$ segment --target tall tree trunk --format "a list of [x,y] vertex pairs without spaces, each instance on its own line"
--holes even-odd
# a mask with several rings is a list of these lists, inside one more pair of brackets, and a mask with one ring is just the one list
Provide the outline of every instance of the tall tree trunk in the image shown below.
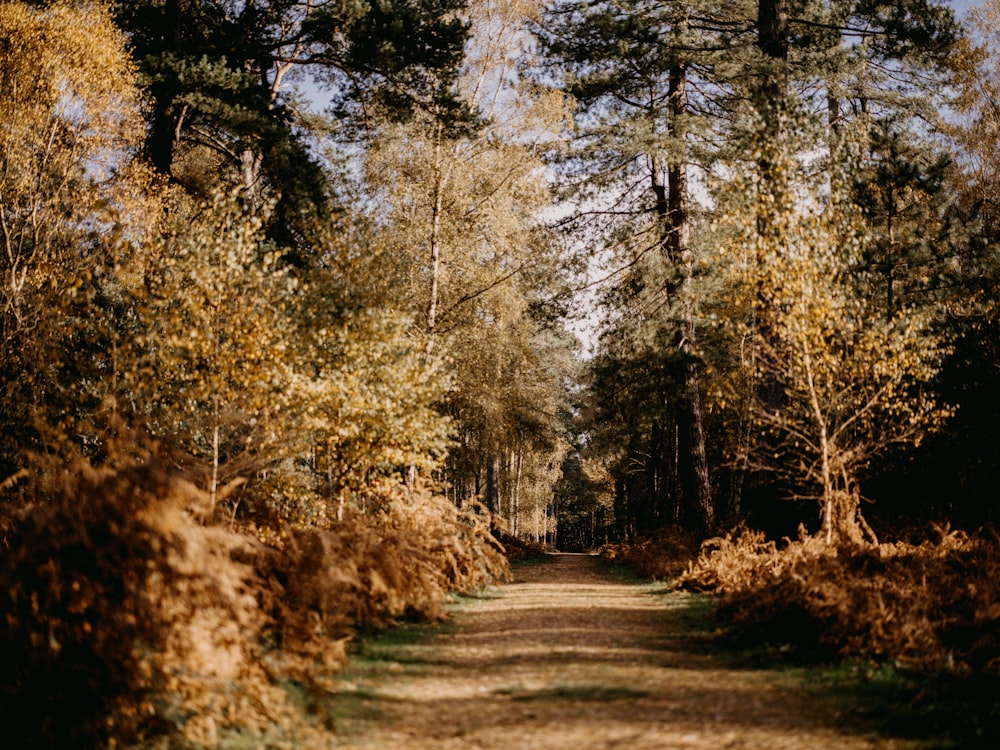
[[[774,332],[769,323],[772,290],[765,288],[763,268],[769,261],[765,247],[783,253],[786,239],[774,209],[784,204],[783,198],[787,189],[787,176],[783,166],[786,134],[789,36],[786,0],[758,0],[757,45],[764,57],[764,63],[758,74],[754,102],[760,116],[762,129],[759,135],[762,146],[758,166],[760,181],[759,190],[772,199],[760,201],[756,218],[759,247],[756,263],[761,270],[756,290],[754,308],[756,337],[764,345],[756,344],[754,348],[754,387],[755,409],[767,414],[779,412],[785,400],[785,388],[775,374],[782,370],[775,360],[779,355]],[[759,457],[755,462],[759,467],[768,465],[774,452],[774,439],[768,430],[758,433],[756,444],[749,449]],[[750,478],[751,488],[759,501],[771,503],[774,492],[773,480],[757,471]]]
[[487,508],[494,516],[498,516],[500,512],[500,466],[501,460],[499,450],[493,450],[487,459],[486,476],[486,502]]
[[[705,531],[714,528],[715,516],[708,466],[701,406],[700,381],[697,362],[695,313],[691,286],[693,272],[689,242],[690,234],[689,212],[690,202],[685,155],[678,152],[668,163],[666,201],[659,200],[662,193],[657,192],[657,204],[663,228],[663,247],[680,281],[678,298],[681,316],[677,345],[683,359],[683,380],[678,421],[681,449],[678,467],[686,513],[696,526]],[[686,134],[683,122],[688,110],[686,65],[678,63],[669,72],[669,134],[676,143],[683,143]]]
[[[162,174],[171,175],[174,150],[182,126],[185,112],[182,108],[179,112],[175,101],[176,93],[169,84],[158,82],[151,85],[150,90],[153,100],[152,120],[146,143],[146,151],[152,165]],[[181,41],[181,0],[166,0],[163,5],[159,26],[166,49],[178,49]]]
[[260,206],[260,194],[259,185],[263,160],[263,153],[257,152],[248,147],[240,153],[240,170],[243,189],[247,207],[251,213],[255,213]]
[[520,496],[521,483],[523,467],[523,460],[524,456],[523,449],[518,448],[517,454],[515,479],[513,491],[512,506],[511,533],[513,537],[517,538],[519,530]]
[[761,73],[757,105],[761,107],[766,133],[772,140],[770,145],[778,146],[783,139],[786,128],[787,92],[788,79],[789,27],[786,0],[758,0],[758,47],[764,55],[766,64]]
[[434,150],[434,186],[429,243],[429,256],[430,274],[425,323],[427,334],[426,352],[429,358],[433,351],[437,322],[437,314],[440,290],[440,241],[444,194],[447,176],[443,173],[442,158],[442,126],[438,121]]

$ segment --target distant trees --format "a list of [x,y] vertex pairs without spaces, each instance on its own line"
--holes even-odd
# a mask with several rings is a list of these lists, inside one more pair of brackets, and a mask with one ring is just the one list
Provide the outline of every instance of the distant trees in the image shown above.
[[[702,526],[770,508],[780,495],[801,496],[804,484],[814,481],[828,501],[822,526],[829,539],[862,534],[855,496],[862,471],[886,447],[933,431],[944,414],[931,395],[946,349],[939,335],[945,278],[964,241],[949,184],[954,171],[930,141],[959,33],[950,10],[937,3],[908,3],[892,8],[864,3],[797,3],[763,0],[751,3],[625,4],[555,4],[540,35],[578,109],[573,146],[560,156],[561,173],[586,188],[573,194],[577,212],[562,224],[586,248],[606,247],[603,266],[616,285],[607,292],[606,334],[594,364],[593,422],[586,426],[590,451],[605,456],[615,488],[618,533],[629,535],[675,520]],[[798,417],[808,422],[817,456],[834,448],[840,463],[822,480],[822,465],[788,448],[787,432]],[[737,291],[727,270],[733,262],[749,272],[755,286]],[[832,365],[821,379],[816,370],[819,341]],[[868,221],[865,235],[847,228],[856,210]],[[721,218],[728,215],[749,222],[737,235]],[[874,412],[884,433],[866,432]],[[689,428],[701,420],[703,449]],[[702,458],[707,479],[692,485]],[[697,202],[684,198],[693,175]],[[914,357],[908,360],[897,349],[901,340]],[[724,258],[717,248],[738,248]],[[835,505],[846,497],[842,519]]]
[[455,389],[446,408],[459,436],[443,472],[458,503],[478,497],[513,530],[517,526],[527,488],[537,481],[547,506],[555,476],[549,464],[560,462],[566,378],[572,376],[568,340],[546,331],[536,305],[552,288],[557,269],[554,247],[541,225],[541,214],[552,202],[542,172],[540,148],[560,116],[559,99],[531,90],[517,73],[524,23],[539,11],[535,3],[509,0],[485,0],[470,3],[467,16],[471,36],[468,57],[453,93],[479,119],[475,128],[455,128],[439,109],[416,113],[409,123],[382,123],[366,154],[366,192],[378,200],[377,224],[390,252],[382,272],[392,288],[386,291],[396,304],[412,316],[429,356],[442,352],[452,361]]
[[[589,235],[587,239],[615,253],[629,270],[624,274],[636,293],[634,317],[615,329],[618,336],[631,337],[628,327],[662,338],[658,341],[676,352],[670,360],[677,382],[668,398],[671,414],[658,417],[675,423],[678,443],[676,489],[682,496],[686,521],[707,529],[715,524],[715,504],[708,469],[702,411],[696,299],[692,285],[697,249],[691,246],[692,207],[688,183],[689,165],[698,161],[706,107],[710,107],[711,70],[717,43],[713,30],[699,26],[702,36],[691,29],[703,8],[675,4],[657,5],[640,3],[556,4],[540,37],[566,78],[566,89],[578,107],[575,146],[562,156],[570,195],[579,202],[591,201],[569,224]],[[694,97],[689,92],[692,79],[705,84]],[[662,255],[661,264],[644,260],[649,253]]]

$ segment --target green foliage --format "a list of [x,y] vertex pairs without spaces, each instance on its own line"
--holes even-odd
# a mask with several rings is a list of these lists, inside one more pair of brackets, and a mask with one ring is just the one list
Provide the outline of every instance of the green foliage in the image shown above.
[[306,254],[310,250],[300,234],[310,215],[329,216],[331,190],[323,163],[315,157],[315,144],[336,124],[309,111],[316,94],[316,82],[329,81],[335,101],[331,106],[341,126],[349,121],[365,129],[374,109],[379,118],[404,118],[414,111],[437,111],[443,120],[466,122],[468,118],[451,93],[467,31],[459,16],[464,2],[420,3],[302,3],[285,0],[165,3],[147,0],[116,3],[116,20],[129,35],[131,50],[152,100],[146,152],[153,165],[202,200],[211,196],[220,177],[226,185],[241,185],[251,203],[278,197],[275,221],[267,228],[270,235]]
[[336,104],[344,114],[357,102],[378,107],[383,118],[394,120],[431,113],[450,129],[459,132],[471,123],[468,107],[456,95],[454,89],[469,28],[463,17],[468,5],[467,0],[403,0],[376,4],[324,4],[315,9],[302,25],[305,36],[318,50],[315,61],[330,67],[331,77],[343,88]]

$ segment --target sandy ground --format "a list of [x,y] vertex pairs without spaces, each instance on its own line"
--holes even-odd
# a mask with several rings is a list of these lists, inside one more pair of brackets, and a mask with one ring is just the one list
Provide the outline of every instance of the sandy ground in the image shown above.
[[913,748],[914,744],[866,733],[839,719],[834,706],[778,671],[738,669],[700,642],[690,628],[690,598],[655,586],[624,582],[603,569],[595,558],[583,555],[557,555],[551,563],[517,568],[515,580],[492,596],[472,601],[457,614],[455,624],[429,639],[394,645],[377,658],[362,659],[346,673],[329,705],[335,706],[333,724],[343,748],[429,749],[584,750],[603,748],[656,749],[781,748]]

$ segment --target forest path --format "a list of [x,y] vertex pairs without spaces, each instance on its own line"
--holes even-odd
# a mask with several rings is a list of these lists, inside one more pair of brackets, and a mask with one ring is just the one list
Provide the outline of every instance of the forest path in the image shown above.
[[329,699],[332,721],[344,748],[544,750],[618,748],[637,750],[744,748],[910,748],[918,745],[871,734],[839,722],[836,707],[778,671],[738,669],[700,642],[693,624],[692,596],[666,592],[662,586],[624,581],[591,556],[562,554],[545,564],[517,566],[513,582],[500,588],[495,597],[473,600],[456,615],[455,623],[432,637],[384,644],[361,654]]

